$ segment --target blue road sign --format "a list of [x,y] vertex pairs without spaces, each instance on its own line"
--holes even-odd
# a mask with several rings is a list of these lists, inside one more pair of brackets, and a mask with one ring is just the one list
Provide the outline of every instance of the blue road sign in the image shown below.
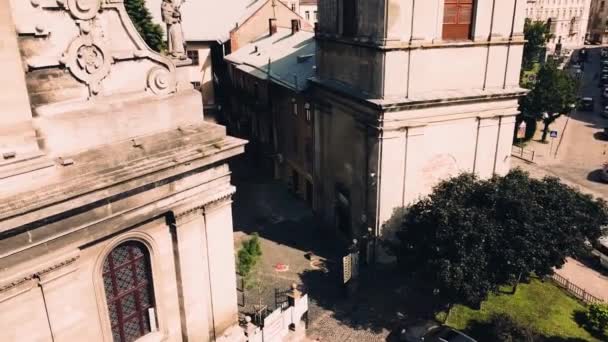
[[556,131],[551,131],[550,133],[550,137],[552,138],[556,138],[558,136],[558,132]]

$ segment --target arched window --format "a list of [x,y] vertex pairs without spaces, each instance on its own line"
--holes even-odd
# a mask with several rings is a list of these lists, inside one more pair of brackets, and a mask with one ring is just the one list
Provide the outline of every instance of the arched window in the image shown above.
[[[103,268],[103,280],[114,342],[131,342],[151,331],[150,322],[150,309],[154,307],[154,297],[149,255],[148,250],[142,243],[134,241],[127,241],[114,248],[104,261]],[[151,323],[156,327],[156,322]]]

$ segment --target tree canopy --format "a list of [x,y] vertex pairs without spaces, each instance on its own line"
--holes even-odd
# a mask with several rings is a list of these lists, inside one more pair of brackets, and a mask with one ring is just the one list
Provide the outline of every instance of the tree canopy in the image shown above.
[[572,77],[565,71],[558,69],[554,61],[550,60],[541,67],[538,74],[536,83],[533,89],[524,97],[520,101],[520,111],[526,116],[542,120],[545,125],[543,132],[543,141],[545,140],[548,131],[549,125],[564,113],[568,113],[572,110],[571,106],[577,103],[578,81]]
[[166,44],[162,27],[152,21],[152,17],[145,4],[145,0],[125,0],[124,3],[126,10],[131,20],[139,33],[149,47],[158,52],[166,49]]
[[524,31],[526,42],[524,46],[523,57],[523,69],[528,70],[532,68],[535,62],[539,62],[541,58],[541,54],[544,50],[547,38],[549,34],[549,28],[545,22],[539,21],[533,21],[528,18],[525,22]]
[[392,248],[403,270],[424,283],[428,291],[433,290],[446,303],[476,306],[503,285],[516,283],[521,276],[527,277],[533,274],[544,276],[552,273],[554,267],[563,266],[566,256],[575,256],[585,250],[587,241],[593,241],[600,237],[608,221],[608,208],[603,200],[597,200],[563,184],[557,178],[534,179],[521,170],[515,170],[503,177],[494,177],[488,180],[481,180],[470,174],[464,174],[441,183],[435,188],[432,194],[409,207],[404,215],[401,228],[397,233],[398,242]]

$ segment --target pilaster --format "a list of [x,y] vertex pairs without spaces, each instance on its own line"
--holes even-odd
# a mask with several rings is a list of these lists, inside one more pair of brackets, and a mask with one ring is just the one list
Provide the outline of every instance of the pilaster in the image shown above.
[[184,341],[210,341],[210,326],[212,319],[210,315],[210,295],[208,270],[207,243],[202,205],[179,212],[175,216],[175,235],[177,247],[176,259],[180,300],[182,320],[182,336]]

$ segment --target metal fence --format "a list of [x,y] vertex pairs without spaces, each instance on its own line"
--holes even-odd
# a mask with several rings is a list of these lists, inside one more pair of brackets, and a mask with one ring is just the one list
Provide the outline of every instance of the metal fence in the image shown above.
[[605,300],[594,296],[590,294],[583,289],[572,283],[567,278],[563,277],[556,273],[555,273],[550,277],[556,284],[566,290],[571,294],[584,302],[589,304],[602,303],[606,303]]
[[512,155],[520,158],[521,159],[531,162],[535,161],[534,160],[535,155],[535,151],[526,149],[525,148],[513,145],[512,148]]

